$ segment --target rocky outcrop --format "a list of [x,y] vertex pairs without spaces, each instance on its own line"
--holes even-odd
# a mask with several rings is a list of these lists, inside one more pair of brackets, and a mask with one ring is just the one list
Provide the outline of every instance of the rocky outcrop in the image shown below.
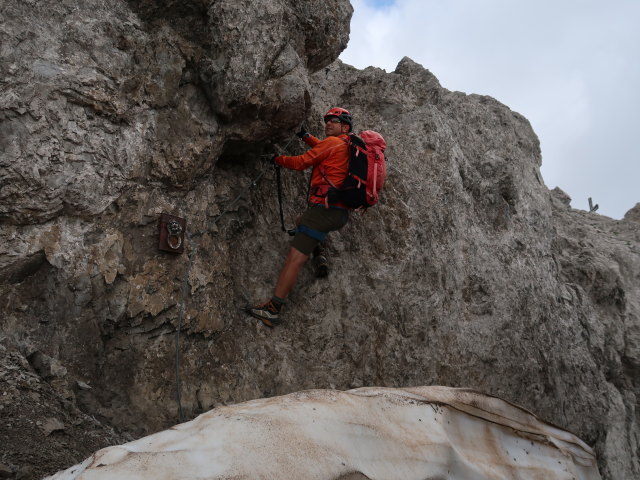
[[[327,2],[243,1],[119,1],[112,3],[89,1],[76,4],[11,0],[2,5],[2,113],[3,187],[0,215],[9,225],[37,225],[64,215],[92,217],[104,213],[126,191],[157,182],[169,188],[193,186],[193,179],[209,171],[222,152],[231,153],[240,140],[244,149],[257,148],[281,129],[283,134],[301,123],[309,106],[308,74],[331,62],[346,45],[351,8],[347,0]],[[24,158],[24,164],[10,160]]]
[[[387,371],[394,368],[381,359],[400,357],[406,362],[388,377],[401,378],[400,385],[420,382],[413,375],[420,370],[430,384],[441,382],[444,375],[451,384],[472,386],[503,395],[577,432],[598,448],[604,476],[626,478],[637,470],[637,366],[638,292],[635,279],[640,271],[637,224],[626,218],[621,221],[569,209],[556,190],[550,196],[539,175],[540,154],[536,138],[526,120],[490,98],[445,91],[424,68],[405,58],[391,75],[372,68],[361,72],[337,63],[319,76],[314,102],[320,109],[335,102],[353,110],[356,118],[366,119],[358,128],[378,128],[390,142],[391,188],[377,222],[363,222],[362,238],[372,240],[388,257],[365,265],[369,278],[393,278],[393,293],[379,280],[374,300],[399,335],[376,344],[375,352],[383,351],[378,368]],[[624,440],[611,433],[602,434],[595,418],[606,418],[607,427],[620,432],[631,426]],[[421,344],[417,357],[406,354]],[[385,332],[384,322],[375,326]]]
[[[6,349],[21,357],[19,372],[38,375],[55,393],[103,425],[138,438],[220,405],[314,388],[344,389],[376,385],[405,387],[436,384],[474,388],[508,399],[569,430],[595,448],[603,479],[633,478],[640,475],[638,411],[640,300],[637,281],[640,271],[637,206],[621,221],[570,209],[562,192],[549,192],[540,177],[540,145],[527,120],[492,98],[447,91],[424,67],[404,58],[393,73],[371,68],[361,71],[334,60],[346,43],[351,8],[347,0],[298,2],[292,0],[152,2],[68,2],[7,0],[1,5],[0,44],[0,296],[2,303],[0,338]],[[240,307],[269,295],[289,240],[277,226],[278,210],[272,171],[260,156],[288,144],[288,153],[302,152],[301,142],[288,140],[303,119],[320,136],[322,113],[337,104],[353,111],[357,129],[374,128],[388,140],[389,178],[380,204],[364,215],[353,215],[350,224],[330,238],[331,277],[321,281],[305,270],[287,306],[285,327],[269,332],[242,314]],[[161,211],[187,218],[186,252],[180,256],[158,251],[157,219]],[[285,215],[289,224],[302,209],[307,180],[298,172],[284,171]],[[20,442],[5,442],[12,446],[0,460],[13,475],[23,464]],[[44,474],[60,467],[45,448],[32,462]],[[76,462],[114,439],[106,432],[98,443],[72,451]]]
[[468,390],[442,387],[420,387],[407,389],[364,388],[342,392],[331,390],[314,390],[214,409],[189,422],[127,444],[105,448],[81,463],[47,479],[52,480],[89,480],[109,477],[130,480],[198,479],[309,478],[319,480],[394,479],[434,479],[438,478],[488,480],[499,478],[574,480],[600,480],[593,451],[572,434],[542,422],[530,413],[500,399]]

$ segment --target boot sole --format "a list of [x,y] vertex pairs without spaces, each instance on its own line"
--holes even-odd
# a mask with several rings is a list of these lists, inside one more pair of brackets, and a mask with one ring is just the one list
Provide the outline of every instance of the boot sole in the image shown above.
[[270,328],[274,328],[275,326],[280,325],[282,321],[279,319],[269,319],[265,317],[260,316],[251,311],[251,307],[247,307],[243,309],[243,311],[254,318],[259,320],[266,326]]

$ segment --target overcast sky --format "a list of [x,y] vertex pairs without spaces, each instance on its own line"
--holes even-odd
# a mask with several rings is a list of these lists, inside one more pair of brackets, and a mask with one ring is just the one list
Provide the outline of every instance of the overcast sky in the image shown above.
[[640,0],[350,0],[355,10],[351,25],[350,43],[340,58],[346,63],[362,68],[372,65],[392,72],[401,58],[406,55],[431,71],[446,89],[492,96],[529,120],[540,140],[543,160],[542,172],[546,185],[551,189],[558,186],[571,196],[573,208],[588,210],[588,196],[600,207],[598,213],[619,219],[640,200]]

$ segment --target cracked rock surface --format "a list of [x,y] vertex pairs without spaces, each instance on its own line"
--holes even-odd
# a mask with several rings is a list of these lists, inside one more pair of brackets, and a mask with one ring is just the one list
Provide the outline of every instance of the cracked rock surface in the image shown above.
[[[428,70],[405,57],[392,73],[374,68],[359,70],[335,60],[347,43],[351,6],[347,0],[175,1],[100,1],[4,0],[0,6],[0,350],[4,378],[29,378],[51,394],[40,401],[39,449],[29,450],[11,426],[0,425],[3,442],[0,471],[17,478],[37,478],[79,461],[99,447],[158,431],[217,406],[313,388],[401,387],[439,385],[474,388],[512,401],[576,434],[595,449],[603,479],[639,477],[640,313],[640,203],[620,221],[570,208],[562,190],[548,190],[540,175],[541,154],[537,137],[526,119],[493,98],[447,91]],[[356,130],[375,129],[387,138],[389,177],[380,204],[363,215],[354,214],[347,228],[331,235],[327,247],[332,272],[327,280],[315,279],[310,268],[304,269],[286,307],[284,327],[269,331],[244,316],[239,308],[269,296],[290,239],[280,231],[273,171],[260,156],[272,153],[274,144],[292,154],[302,153],[303,143],[292,137],[302,121],[319,137],[323,112],[337,104],[353,112]],[[175,255],[158,251],[158,217],[163,212],[187,218],[186,253]],[[285,219],[289,226],[304,207],[307,176],[283,170]],[[33,413],[30,390],[17,388],[9,395],[11,417],[25,423]],[[85,442],[69,425],[93,417],[92,442]],[[69,409],[63,415],[56,405],[62,398]]]

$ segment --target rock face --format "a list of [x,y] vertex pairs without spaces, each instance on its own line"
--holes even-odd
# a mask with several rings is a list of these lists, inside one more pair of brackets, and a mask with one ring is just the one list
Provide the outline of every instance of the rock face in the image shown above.
[[207,479],[215,480],[236,479],[306,478],[315,480],[376,479],[435,480],[440,478],[487,480],[499,478],[517,478],[521,480],[600,480],[593,451],[573,434],[542,422],[530,413],[500,399],[468,390],[443,387],[419,387],[407,389],[364,388],[343,392],[331,390],[314,390],[214,409],[191,421],[127,444],[107,448],[97,452],[82,463],[48,478],[48,480],[83,480],[117,478],[122,480]]
[[[541,158],[537,137],[526,120],[492,98],[447,91],[428,70],[405,58],[391,74],[372,67],[361,71],[334,60],[346,44],[351,7],[347,0],[173,1],[58,2],[5,0],[0,7],[0,279],[2,355],[20,356],[17,368],[3,367],[3,377],[16,384],[21,375],[37,375],[53,396],[96,419],[103,446],[114,442],[110,428],[135,437],[157,431],[217,406],[313,388],[400,387],[435,384],[473,388],[517,402],[546,420],[571,430],[596,450],[603,479],[640,477],[638,405],[640,374],[640,240],[637,206],[621,221],[570,209],[562,192],[547,190],[539,173]],[[337,104],[353,111],[357,130],[372,128],[382,133],[388,142],[389,178],[380,204],[329,238],[330,279],[318,280],[306,269],[288,303],[285,327],[269,332],[243,315],[238,308],[269,295],[289,241],[280,231],[273,173],[259,155],[272,152],[274,142],[292,154],[302,152],[301,141],[287,142],[303,120],[320,137],[322,113]],[[158,251],[157,219],[162,211],[187,218],[186,252],[180,256]],[[305,175],[284,171],[285,216],[290,225],[304,207]],[[7,448],[0,461],[12,475],[26,464],[15,428],[1,425]],[[32,479],[59,469],[58,457],[45,448],[30,459]],[[26,400],[30,389],[17,388],[11,396],[11,415],[29,417]],[[78,462],[101,445],[69,446]],[[43,422],[60,416],[45,401]],[[39,440],[67,434],[49,422],[52,434]]]

